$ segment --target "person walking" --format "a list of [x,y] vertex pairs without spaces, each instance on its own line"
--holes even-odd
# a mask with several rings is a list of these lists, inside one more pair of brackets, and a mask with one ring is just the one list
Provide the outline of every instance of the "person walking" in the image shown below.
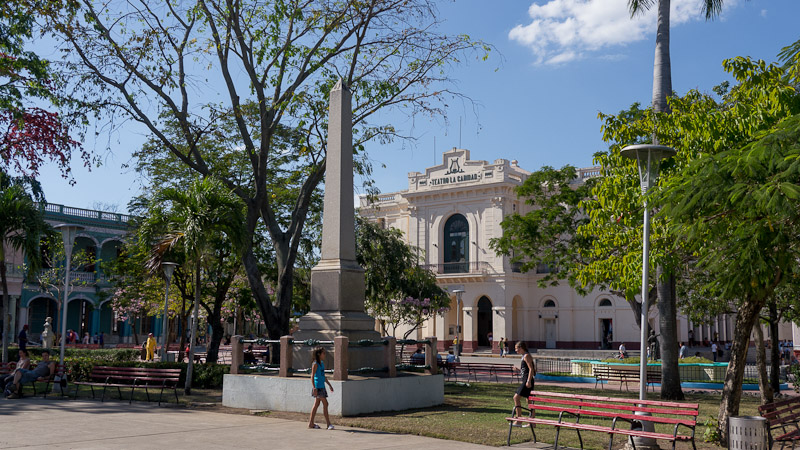
[[26,347],[28,342],[28,338],[27,333],[29,329],[29,325],[25,324],[20,332],[19,331],[18,340],[19,350],[23,350],[26,351],[27,349]]
[[[514,404],[514,410],[513,417],[521,417],[521,403],[523,399],[527,402],[534,385],[534,378],[536,374],[536,367],[532,357],[528,351],[527,345],[523,341],[518,341],[515,346],[515,350],[517,354],[522,354],[520,366],[520,378],[523,382],[518,388],[513,398]],[[519,426],[528,427],[528,424],[522,425],[518,422],[514,422],[512,426]]]
[[326,352],[323,347],[316,347],[312,353],[311,379],[312,385],[312,396],[315,400],[310,416],[308,428],[313,429],[321,428],[315,424],[315,418],[319,405],[323,404],[323,412],[328,430],[333,430],[334,426],[330,422],[328,410],[328,402],[327,400],[328,394],[325,388],[326,383],[332,393],[334,390],[332,386],[325,376],[325,370],[324,359]]
[[711,350],[713,355],[713,361],[716,362],[717,362],[718,353],[717,355],[718,350],[718,346],[716,342],[713,342],[711,346]]
[[680,345],[679,355],[679,359],[683,359],[687,357],[687,353],[688,351],[686,346],[684,342],[681,342]]
[[156,348],[157,347],[157,343],[153,335],[153,333],[149,333],[145,348],[146,348],[146,361],[153,361]]
[[501,358],[505,357],[507,342],[504,337],[501,337],[499,344],[500,354]]

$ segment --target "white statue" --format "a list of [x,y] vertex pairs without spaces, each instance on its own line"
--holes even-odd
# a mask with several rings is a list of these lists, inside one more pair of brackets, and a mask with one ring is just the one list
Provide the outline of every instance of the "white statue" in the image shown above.
[[42,347],[48,349],[52,347],[53,335],[51,323],[53,318],[47,316],[44,328],[41,334]]

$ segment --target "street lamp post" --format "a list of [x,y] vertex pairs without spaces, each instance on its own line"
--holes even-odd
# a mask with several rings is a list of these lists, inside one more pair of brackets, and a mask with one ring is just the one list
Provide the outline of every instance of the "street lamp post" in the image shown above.
[[170,284],[173,273],[178,264],[173,262],[162,262],[161,266],[165,277],[165,294],[164,307],[163,324],[162,337],[163,335],[162,348],[161,361],[167,361],[168,339],[168,308],[169,300],[168,300]]
[[454,350],[454,356],[456,362],[460,362],[460,346],[462,345],[462,341],[460,335],[461,328],[460,321],[460,308],[462,304],[462,295],[465,291],[462,289],[458,289],[451,291],[456,294],[457,302],[457,312],[456,316],[457,320],[456,331],[456,344]]
[[640,144],[628,146],[622,149],[620,153],[624,157],[637,160],[641,188],[644,199],[644,222],[642,259],[643,263],[641,294],[642,299],[641,318],[640,353],[640,379],[639,400],[646,400],[647,355],[646,350],[648,331],[648,293],[649,259],[650,214],[646,196],[650,188],[656,184],[661,160],[674,156],[677,152],[670,147],[651,144]]
[[67,314],[67,307],[69,292],[69,283],[73,245],[78,231],[83,230],[83,227],[71,224],[60,224],[53,227],[61,232],[66,257],[65,266],[64,293],[61,308],[61,315],[62,321],[61,328],[60,351],[60,364],[64,365],[66,340]]

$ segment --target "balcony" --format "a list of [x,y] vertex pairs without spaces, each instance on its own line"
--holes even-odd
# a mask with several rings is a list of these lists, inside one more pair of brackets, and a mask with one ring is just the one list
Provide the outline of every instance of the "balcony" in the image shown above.
[[10,278],[19,278],[23,277],[24,273],[23,267],[19,264],[8,262],[6,262],[6,276]]
[[[70,276],[73,286],[93,285],[96,280],[96,274],[93,272],[83,272],[71,271]],[[48,283],[63,284],[64,271],[56,271],[53,269],[42,269],[39,273],[39,278],[42,279],[47,280]]]
[[484,279],[492,267],[488,262],[457,262],[455,263],[446,263],[426,265],[420,266],[435,273],[439,282],[459,282],[480,281]]

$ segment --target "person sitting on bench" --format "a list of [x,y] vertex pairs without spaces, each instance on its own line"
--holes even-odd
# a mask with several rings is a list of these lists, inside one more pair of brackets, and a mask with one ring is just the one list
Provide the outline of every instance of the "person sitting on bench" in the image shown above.
[[5,386],[13,381],[13,377],[17,370],[22,369],[30,369],[30,364],[29,353],[27,350],[19,349],[19,359],[16,366],[15,370],[0,379],[0,386],[6,387]]
[[42,352],[42,360],[33,370],[23,369],[16,370],[12,381],[7,384],[5,388],[5,392],[6,398],[14,399],[19,398],[24,384],[34,382],[40,378],[46,378],[55,372],[55,361],[50,360],[50,351],[45,348]]
[[244,363],[253,364],[257,363],[257,360],[255,355],[253,351],[253,345],[249,344],[246,351],[244,353],[244,360],[243,358]]

